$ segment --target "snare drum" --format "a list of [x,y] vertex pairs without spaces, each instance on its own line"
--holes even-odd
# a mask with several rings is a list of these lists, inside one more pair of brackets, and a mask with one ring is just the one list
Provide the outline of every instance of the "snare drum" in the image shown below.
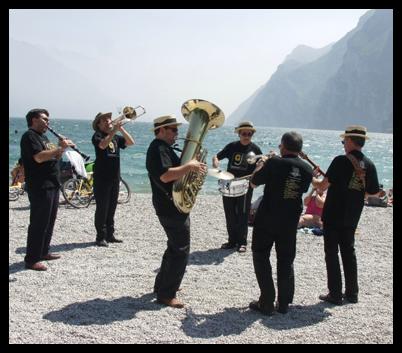
[[245,179],[239,179],[225,180],[219,179],[218,182],[218,189],[221,194],[226,197],[237,197],[245,195],[247,193],[249,186],[249,180]]

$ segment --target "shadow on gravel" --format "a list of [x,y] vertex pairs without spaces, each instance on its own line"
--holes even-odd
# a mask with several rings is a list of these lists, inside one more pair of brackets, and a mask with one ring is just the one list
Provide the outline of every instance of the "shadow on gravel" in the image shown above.
[[68,305],[62,309],[48,313],[43,316],[44,319],[54,322],[62,322],[66,324],[73,325],[82,326],[95,324],[100,325],[106,325],[116,321],[132,320],[139,311],[151,311],[160,310],[162,307],[154,302],[155,294],[149,293],[137,298],[129,297],[127,296],[112,300],[97,299]]
[[313,305],[301,306],[292,306],[287,314],[276,313],[271,316],[265,316],[250,310],[248,307],[238,308],[227,308],[222,312],[211,314],[195,314],[191,308],[186,310],[186,317],[182,321],[182,329],[189,337],[206,338],[234,335],[238,335],[250,327],[254,322],[259,321],[265,326],[275,330],[286,330],[314,325],[322,321],[331,315],[324,309],[331,306],[321,302]]
[[188,265],[218,265],[222,263],[223,263],[225,257],[231,255],[234,251],[235,250],[231,251],[219,249],[208,249],[210,250],[202,251],[198,251],[190,253]]
[[12,274],[25,270],[25,265],[24,261],[19,262],[15,263],[14,263],[9,266],[9,274]]
[[[59,252],[70,251],[74,249],[79,249],[84,248],[91,247],[95,246],[95,242],[86,242],[82,243],[71,243],[63,244],[51,245],[50,250],[50,252]],[[20,247],[15,250],[16,254],[25,254],[26,252],[26,247]]]

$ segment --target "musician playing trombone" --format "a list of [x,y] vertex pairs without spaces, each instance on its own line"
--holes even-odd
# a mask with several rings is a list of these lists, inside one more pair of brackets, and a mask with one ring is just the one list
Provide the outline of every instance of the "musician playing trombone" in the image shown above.
[[[117,239],[114,235],[115,230],[114,225],[114,217],[118,199],[120,179],[120,150],[132,145],[135,143],[134,139],[123,127],[124,121],[118,118],[114,123],[112,120],[112,113],[98,113],[93,121],[92,126],[95,131],[92,137],[92,142],[95,149],[96,157],[93,170],[94,190],[94,194],[96,202],[95,218],[96,238],[96,246],[108,247],[108,243],[121,243],[122,239]],[[118,130],[123,136],[117,135]]]
[[[253,172],[256,166],[248,163],[246,157],[248,153],[252,152],[258,155],[262,154],[261,150],[257,145],[252,142],[252,137],[256,131],[252,122],[246,121],[239,123],[234,132],[238,134],[239,140],[230,143],[223,148],[217,155],[213,156],[212,161],[213,167],[217,169],[220,160],[227,158],[229,159],[227,171],[231,173],[237,178],[249,175]],[[223,194],[223,203],[226,221],[226,226],[228,234],[228,242],[221,245],[221,249],[228,249],[237,248],[238,252],[246,252],[248,229],[248,216],[251,204],[253,189],[248,187],[247,194],[235,197],[227,197]]]
[[49,112],[45,109],[31,109],[26,116],[27,124],[29,129],[22,135],[20,145],[22,162],[25,169],[25,180],[30,206],[30,222],[28,230],[26,256],[25,257],[25,268],[40,271],[44,271],[48,268],[40,261],[45,260],[54,260],[60,258],[60,255],[49,252],[50,244],[52,238],[54,225],[56,220],[59,202],[60,180],[59,160],[67,147],[76,146],[71,140],[64,138],[60,138],[57,146],[50,142],[48,138],[45,134],[48,128],[49,118]]

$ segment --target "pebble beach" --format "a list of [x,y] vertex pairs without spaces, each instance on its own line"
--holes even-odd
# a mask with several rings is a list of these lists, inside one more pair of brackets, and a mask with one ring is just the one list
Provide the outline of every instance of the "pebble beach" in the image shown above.
[[[58,260],[44,262],[49,270],[40,272],[24,269],[24,261],[29,214],[29,200],[24,194],[17,201],[9,202],[9,344],[40,343],[50,344],[103,343],[109,344],[166,343],[228,343],[232,344],[309,343],[393,343],[393,208],[364,207],[356,236],[356,247],[360,291],[358,303],[336,306],[320,301],[318,296],[327,292],[323,237],[299,232],[295,263],[295,292],[294,301],[286,315],[278,313],[268,317],[247,308],[250,301],[258,299],[259,291],[252,263],[251,242],[252,227],[249,231],[247,252],[241,254],[233,250],[222,250],[219,246],[227,240],[225,220],[221,197],[216,195],[199,195],[191,216],[191,251],[186,273],[177,296],[185,303],[185,309],[175,309],[157,304],[153,286],[166,246],[166,236],[155,214],[150,194],[133,194],[129,203],[118,205],[115,217],[116,237],[123,240],[122,244],[114,243],[107,248],[95,246],[94,212],[95,204],[83,209],[75,209],[64,204],[60,205],[50,250],[63,256]],[[276,258],[274,248],[270,256],[275,281],[276,279]]]

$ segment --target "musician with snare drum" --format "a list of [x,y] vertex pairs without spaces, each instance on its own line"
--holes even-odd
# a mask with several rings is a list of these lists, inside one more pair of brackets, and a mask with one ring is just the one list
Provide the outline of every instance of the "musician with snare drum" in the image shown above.
[[51,143],[45,133],[48,129],[49,113],[46,109],[31,109],[26,116],[27,124],[29,129],[22,135],[20,144],[22,161],[25,169],[25,178],[30,206],[30,223],[28,229],[27,244],[26,255],[24,259],[26,268],[38,271],[44,271],[48,268],[40,261],[58,259],[60,255],[49,253],[49,249],[58,209],[59,201],[60,180],[59,161],[64,151],[67,147],[75,147],[74,143],[70,140],[62,137],[59,138],[58,147],[55,144]]
[[261,149],[251,141],[253,135],[256,131],[251,121],[245,121],[239,123],[234,132],[238,133],[239,141],[235,141],[228,144],[218,153],[213,157],[212,162],[214,168],[219,167],[219,161],[225,158],[229,159],[227,170],[236,177],[232,180],[221,180],[219,183],[219,190],[222,194],[228,235],[228,241],[221,246],[222,249],[229,249],[237,247],[237,251],[242,252],[246,251],[248,228],[248,216],[252,197],[253,189],[249,187],[249,182],[247,178],[241,178],[252,174],[256,166],[247,162],[246,156],[251,152],[258,155],[262,154]]

